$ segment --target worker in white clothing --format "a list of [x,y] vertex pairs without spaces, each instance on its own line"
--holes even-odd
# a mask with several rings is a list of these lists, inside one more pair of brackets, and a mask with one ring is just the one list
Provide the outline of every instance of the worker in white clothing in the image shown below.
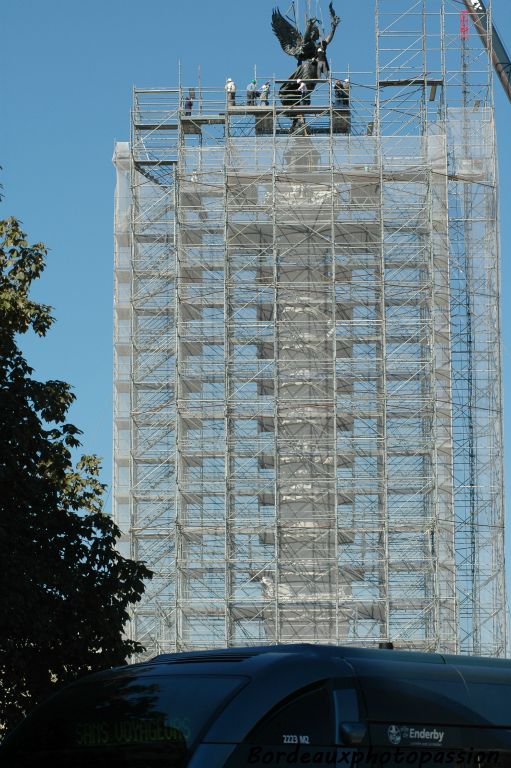
[[310,103],[309,91],[306,83],[302,80],[298,80],[297,83],[298,88],[297,89],[300,95],[301,99],[301,103],[306,105]]
[[260,104],[265,106],[269,106],[270,86],[269,80],[262,85],[260,95]]
[[235,106],[236,90],[236,86],[231,78],[227,78],[226,85],[225,83],[225,88],[227,95],[227,103],[228,107],[231,106]]

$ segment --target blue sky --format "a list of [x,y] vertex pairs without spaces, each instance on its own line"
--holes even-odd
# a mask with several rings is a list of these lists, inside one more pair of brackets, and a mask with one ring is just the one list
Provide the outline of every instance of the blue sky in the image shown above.
[[[69,418],[84,431],[83,448],[104,457],[104,481],[110,483],[111,469],[112,318],[112,235],[114,171],[111,161],[114,141],[128,139],[132,85],[154,87],[176,85],[179,60],[184,83],[196,82],[197,65],[201,65],[203,85],[222,87],[227,75],[243,86],[250,79],[255,64],[260,75],[286,76],[291,62],[273,37],[269,25],[273,0],[229,0],[182,2],[175,0],[89,0],[80,4],[75,0],[7,0],[2,7],[2,43],[0,157],[5,197],[0,207],[0,216],[16,215],[21,218],[31,241],[43,240],[50,249],[48,266],[34,294],[36,298],[52,305],[58,322],[45,340],[27,339],[24,346],[29,360],[41,378],[60,378],[73,384],[78,399]],[[507,298],[511,288],[511,217],[509,213],[511,198],[511,106],[496,83],[496,108],[500,158],[502,239],[502,280],[505,378],[504,383],[506,414],[511,413],[511,303]],[[372,67],[373,0],[338,0],[335,4],[342,21],[330,50],[337,69],[366,70]],[[494,0],[494,16],[504,41],[511,47],[511,15],[508,0]],[[506,467],[511,468],[510,420],[507,416]],[[290,0],[281,0],[281,11],[287,10]]]

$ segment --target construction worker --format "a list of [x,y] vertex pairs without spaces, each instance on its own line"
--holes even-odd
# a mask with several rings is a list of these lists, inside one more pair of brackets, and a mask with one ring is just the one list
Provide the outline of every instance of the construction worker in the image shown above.
[[246,91],[247,97],[246,101],[247,105],[251,106],[255,106],[256,99],[259,95],[257,88],[257,82],[254,78],[247,86]]
[[269,80],[262,85],[260,95],[260,104],[265,106],[269,106],[270,85]]
[[189,116],[192,114],[193,104],[193,96],[191,91],[190,90],[185,98],[184,105],[184,112],[185,116]]
[[300,95],[301,99],[301,103],[305,105],[310,103],[309,94],[308,88],[306,83],[302,80],[297,80],[298,87],[297,90]]
[[228,107],[235,106],[236,90],[236,86],[231,78],[227,78],[226,85],[225,83],[225,88],[227,96],[227,103]]
[[336,80],[334,86],[334,90],[335,106],[341,108],[348,109],[350,105],[350,82],[348,77],[344,80]]
[[334,103],[337,113],[334,117],[334,126],[336,126],[336,132],[347,134],[351,132],[351,119],[350,96],[350,83],[349,78],[342,80],[336,80],[334,84]]

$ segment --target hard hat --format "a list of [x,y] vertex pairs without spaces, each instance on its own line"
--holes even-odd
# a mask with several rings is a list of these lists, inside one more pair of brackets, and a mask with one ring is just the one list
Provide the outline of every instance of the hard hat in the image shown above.
[[346,83],[349,83],[350,82],[349,78],[347,78],[343,81]]

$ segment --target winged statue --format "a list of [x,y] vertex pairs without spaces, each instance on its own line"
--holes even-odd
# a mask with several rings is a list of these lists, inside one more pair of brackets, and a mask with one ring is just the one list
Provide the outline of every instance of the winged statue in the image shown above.
[[[285,83],[281,86],[279,93],[282,103],[291,105],[299,103],[302,97],[298,89],[300,80],[309,81],[314,81],[320,78],[322,71],[328,71],[328,63],[326,57],[326,49],[333,38],[340,19],[335,13],[332,2],[329,2],[331,25],[330,33],[324,38],[321,37],[318,20],[314,17],[308,20],[303,34],[284,17],[278,8],[274,9],[272,15],[272,28],[279,41],[282,48],[285,53],[296,58],[298,65]],[[313,90],[316,85],[315,81],[307,83],[309,93]],[[324,61],[322,70],[322,60]]]

